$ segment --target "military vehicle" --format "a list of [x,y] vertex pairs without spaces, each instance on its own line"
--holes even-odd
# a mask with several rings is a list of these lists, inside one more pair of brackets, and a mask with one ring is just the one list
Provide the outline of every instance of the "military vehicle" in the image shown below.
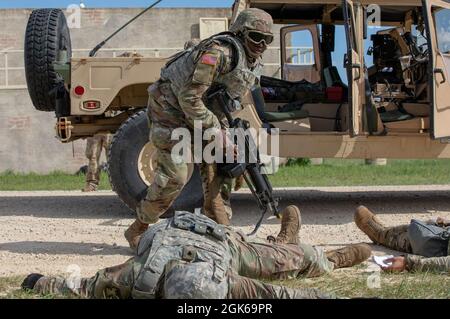
[[[236,115],[246,119],[255,127],[269,126],[280,129],[280,157],[362,159],[373,158],[418,159],[450,158],[450,3],[442,0],[316,0],[236,0],[233,6],[232,20],[242,10],[249,7],[260,8],[270,13],[276,23],[282,25],[280,33],[281,59],[281,79],[262,76],[260,85],[246,95],[241,102],[243,109]],[[148,128],[145,110],[147,102],[147,87],[159,78],[160,70],[167,60],[133,55],[125,57],[103,58],[92,56],[72,58],[69,32],[62,11],[54,9],[39,9],[31,14],[26,33],[25,55],[27,83],[34,106],[39,110],[56,112],[56,135],[64,143],[91,136],[99,131],[110,131],[115,133],[109,156],[109,175],[112,186],[122,200],[132,209],[136,208],[137,199],[152,181],[154,149],[148,139]],[[201,184],[196,169],[192,166],[192,176],[173,208],[195,206],[201,201]],[[306,65],[295,63],[298,58],[290,48],[305,31],[311,39],[313,51],[312,63]],[[379,30],[371,35],[368,24],[379,23]],[[346,49],[340,54],[335,48],[340,44]],[[338,72],[342,65],[347,72],[343,75]],[[369,66],[367,50],[373,60]]]

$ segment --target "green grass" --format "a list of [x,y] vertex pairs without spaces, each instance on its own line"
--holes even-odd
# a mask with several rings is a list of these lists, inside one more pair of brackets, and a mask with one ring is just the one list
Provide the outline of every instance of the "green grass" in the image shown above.
[[[61,172],[56,172],[45,175],[41,175],[33,173],[29,174],[21,174],[10,172],[6,172],[1,174],[0,175],[0,191],[24,191],[47,190],[80,190],[84,187],[85,181],[85,175],[72,175]],[[102,173],[99,188],[101,190],[110,190],[111,188],[109,184],[108,177],[105,173]]]
[[363,160],[325,160],[324,164],[316,166],[312,165],[291,165],[281,168],[277,174],[269,177],[275,187],[314,186],[361,186],[384,185],[415,185],[438,184],[450,184],[450,160],[390,160],[386,166],[377,166],[365,165]]
[[[381,274],[379,288],[369,288],[368,284],[368,279],[371,273],[364,273],[358,268],[353,269],[347,269],[343,271],[339,270],[327,275],[318,278],[275,281],[270,283],[283,285],[293,288],[317,288],[324,292],[332,293],[339,297],[346,298],[375,298],[398,299],[426,299],[433,298],[446,299],[450,298],[450,276],[446,275],[429,273],[423,273]],[[24,291],[20,289],[20,284],[25,277],[21,276],[0,278],[0,298],[30,299],[43,298],[41,299],[66,298],[77,298],[73,296],[59,296],[49,295],[41,296],[29,291]]]
[[[327,159],[323,165],[316,166],[312,165],[305,165],[305,161],[280,168],[276,175],[269,176],[275,187],[318,186],[360,186],[383,185],[415,185],[438,184],[450,184],[450,160],[390,160],[387,166],[368,166],[361,160],[343,160]],[[74,175],[58,172],[46,175],[30,174],[19,174],[11,172],[0,173],[0,191],[51,190],[80,190],[84,185],[85,179],[84,175]],[[111,189],[106,173],[102,173],[100,186],[99,190],[107,190]]]
[[50,294],[48,295],[41,295],[37,294],[32,291],[26,291],[21,289],[20,286],[25,277],[26,276],[13,276],[11,277],[0,277],[0,299],[57,299],[55,298],[62,299],[79,299],[73,296],[55,296]]
[[350,269],[343,271],[337,271],[325,276],[310,279],[278,281],[273,284],[281,284],[293,288],[300,288],[304,287],[317,288],[324,292],[333,293],[338,297],[355,298],[372,298],[395,299],[420,299],[439,298],[446,299],[450,298],[450,276],[442,274],[424,273],[410,273],[392,274],[382,273],[379,281],[379,285],[374,288],[370,288],[368,283],[375,283],[372,279],[371,273],[356,273]]

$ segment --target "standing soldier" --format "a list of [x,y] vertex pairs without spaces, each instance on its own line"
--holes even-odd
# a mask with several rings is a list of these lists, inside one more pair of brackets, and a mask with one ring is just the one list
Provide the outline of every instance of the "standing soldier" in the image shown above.
[[[270,15],[262,10],[253,8],[242,11],[228,32],[217,34],[174,56],[161,71],[161,78],[149,88],[149,99],[148,114],[151,125],[150,138],[157,150],[157,165],[154,182],[150,185],[146,198],[141,201],[137,208],[137,219],[124,234],[132,248],[136,247],[140,237],[150,224],[157,222],[159,218],[172,204],[180,193],[187,180],[187,163],[174,160],[170,150],[179,142],[170,140],[172,131],[178,128],[187,128],[193,130],[195,121],[199,121],[204,129],[216,129],[223,137],[224,146],[234,147],[224,132],[227,123],[222,112],[214,107],[205,105],[203,99],[208,90],[219,85],[225,86],[230,96],[238,100],[252,87],[258,82],[262,67],[261,61],[262,55],[273,40],[272,28],[273,21]],[[204,194],[204,211],[206,215],[221,224],[229,225],[231,210],[229,203],[231,184],[229,179],[218,175],[217,165],[203,163],[200,168]]]
[[111,142],[112,136],[109,132],[100,132],[91,137],[90,136],[87,140],[86,150],[85,154],[89,161],[88,165],[88,169],[86,175],[86,182],[85,187],[81,190],[84,192],[93,192],[97,191],[100,180],[100,159],[102,150],[104,148],[106,156]]

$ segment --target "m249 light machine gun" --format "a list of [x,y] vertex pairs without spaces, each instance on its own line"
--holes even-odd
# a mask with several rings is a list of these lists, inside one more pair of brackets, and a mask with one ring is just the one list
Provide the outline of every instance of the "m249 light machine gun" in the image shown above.
[[[252,147],[258,144],[250,140],[249,136],[245,133],[245,163],[240,163],[235,160],[234,163],[230,163],[218,164],[219,172],[230,178],[236,178],[243,176],[249,188],[256,199],[262,214],[253,231],[249,236],[256,234],[266,214],[270,210],[277,218],[281,218],[278,206],[279,202],[273,195],[273,189],[266,175],[262,174],[261,169],[265,166],[261,162],[257,146],[253,151]],[[231,97],[223,86],[213,89],[207,97],[208,103],[217,104],[225,115],[230,127],[242,132],[250,128],[249,122],[239,118],[234,119],[231,113],[235,111],[237,102]],[[257,158],[250,159],[252,155]]]

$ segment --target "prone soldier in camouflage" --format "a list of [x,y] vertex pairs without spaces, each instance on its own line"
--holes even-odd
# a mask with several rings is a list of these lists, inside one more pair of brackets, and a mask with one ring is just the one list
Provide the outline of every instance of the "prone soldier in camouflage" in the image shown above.
[[[273,24],[271,16],[263,10],[253,8],[242,11],[229,31],[218,34],[186,49],[173,57],[161,71],[161,78],[149,88],[148,116],[150,125],[150,138],[157,150],[155,177],[148,190],[146,198],[137,205],[137,219],[126,232],[125,236],[132,248],[136,247],[140,236],[150,224],[157,222],[159,218],[172,204],[180,193],[187,181],[188,167],[181,157],[171,154],[172,149],[178,142],[171,139],[171,132],[178,128],[187,128],[192,132],[196,121],[200,122],[202,130],[215,129],[223,136],[225,146],[234,147],[223,131],[227,126],[225,116],[219,109],[204,103],[204,98],[209,90],[219,85],[225,86],[230,96],[234,99],[238,100],[259,81],[262,67],[262,55],[273,40],[272,28]],[[232,214],[229,201],[233,180],[219,175],[216,163],[208,164],[204,162],[200,166],[204,195],[204,213],[221,224],[228,225]]]
[[149,227],[142,237],[137,250],[137,255],[121,265],[104,269],[91,278],[81,279],[80,284],[58,277],[44,277],[38,274],[31,274],[24,280],[22,287],[43,294],[58,294],[73,293],[79,296],[89,298],[139,298],[216,299],[273,298],[277,299],[324,298],[333,298],[334,296],[309,288],[294,289],[262,282],[257,279],[276,280],[319,276],[341,267],[349,267],[362,262],[370,256],[371,251],[367,244],[354,245],[325,253],[319,248],[304,244],[298,244],[298,237],[301,224],[300,211],[296,206],[289,206],[283,216],[281,230],[273,242],[250,242],[246,236],[234,231],[230,227],[218,224],[208,217],[187,212],[176,212],[174,218],[162,221]]
[[87,142],[85,154],[89,161],[88,166],[86,177],[86,182],[85,187],[81,190],[84,192],[92,192],[97,191],[100,180],[100,157],[103,148],[106,154],[108,153],[109,147],[111,143],[112,135],[108,132],[100,132],[91,137],[87,138]]
[[[392,265],[384,269],[388,271],[428,271],[444,273],[450,273],[450,256],[431,257],[427,258],[422,256],[414,255],[408,234],[409,225],[403,225],[392,227],[385,227],[380,221],[377,216],[364,206],[357,207],[354,220],[357,226],[374,242],[391,249],[407,253],[405,256],[395,257],[391,259]],[[450,221],[439,218],[434,223],[439,226],[445,228],[450,228]],[[450,241],[449,243],[448,252],[450,252]]]

